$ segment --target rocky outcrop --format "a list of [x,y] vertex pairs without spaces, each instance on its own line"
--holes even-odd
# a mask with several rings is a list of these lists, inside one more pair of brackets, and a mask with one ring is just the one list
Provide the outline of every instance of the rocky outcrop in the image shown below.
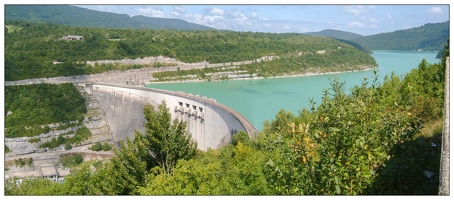
[[[59,135],[63,135],[67,137],[71,137],[75,134],[67,134],[71,131],[75,133],[81,126],[76,126],[63,130],[56,130],[41,134],[37,136],[31,137],[6,138],[5,139],[5,145],[13,152],[9,153],[8,153],[4,156],[9,156],[39,152],[40,150],[39,146],[44,143],[47,142],[51,141],[53,138],[57,138]],[[37,138],[41,140],[40,141],[32,143],[28,141],[33,138]],[[49,128],[51,126],[55,127],[55,124],[50,124]]]
[[[22,85],[42,83],[48,83],[57,84],[70,82],[77,83],[82,83],[97,82],[121,84],[134,83],[134,85],[143,85],[149,83],[153,76],[153,73],[159,72],[184,70],[209,68],[214,67],[220,67],[237,66],[243,64],[250,64],[254,62],[268,62],[279,58],[279,56],[264,56],[253,61],[245,61],[225,63],[216,63],[212,64],[206,61],[195,63],[185,63],[173,58],[167,58],[160,56],[155,57],[149,57],[133,59],[113,60],[87,61],[87,64],[94,65],[96,63],[100,64],[103,63],[118,63],[128,65],[134,64],[143,65],[151,65],[149,67],[138,69],[132,69],[123,71],[119,70],[110,71],[102,73],[89,75],[71,76],[64,77],[42,78],[28,79],[16,81],[5,81],[5,86],[16,85]],[[173,66],[155,68],[151,66],[156,62],[177,64]]]
[[[76,126],[72,127],[62,130],[56,130],[41,134],[37,136],[31,137],[5,138],[5,144],[12,152],[5,154],[5,156],[12,156],[26,154],[44,152],[42,151],[53,150],[49,149],[39,148],[39,146],[46,142],[50,142],[53,138],[57,139],[59,135],[63,135],[65,137],[73,137],[76,131],[83,126],[85,126],[89,129],[92,134],[92,136],[89,140],[83,141],[80,145],[90,144],[96,142],[106,141],[113,139],[110,133],[110,129],[107,123],[105,118],[101,116],[97,116],[89,119],[87,117],[84,121],[83,125]],[[49,124],[48,126],[51,128],[57,128],[60,124]],[[40,140],[37,142],[30,142],[28,141],[33,138],[37,138]],[[62,149],[65,147],[62,145],[55,149]],[[73,132],[70,134],[68,133]]]

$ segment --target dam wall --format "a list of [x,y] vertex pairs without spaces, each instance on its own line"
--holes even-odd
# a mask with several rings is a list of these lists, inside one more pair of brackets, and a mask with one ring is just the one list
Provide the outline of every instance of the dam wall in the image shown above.
[[134,129],[144,132],[143,124],[145,121],[143,111],[143,106],[148,103],[152,105],[157,109],[158,105],[165,101],[172,118],[187,122],[187,130],[198,143],[198,148],[202,150],[206,150],[210,148],[215,149],[223,146],[231,142],[232,135],[242,130],[248,133],[251,138],[258,131],[246,118],[234,110],[226,106],[206,97],[195,96],[190,94],[133,86],[102,83],[92,83],[86,85],[86,91],[96,99],[99,105],[92,105],[99,107],[104,111],[106,120],[109,125],[114,141],[124,140],[128,137],[132,138],[134,133]]

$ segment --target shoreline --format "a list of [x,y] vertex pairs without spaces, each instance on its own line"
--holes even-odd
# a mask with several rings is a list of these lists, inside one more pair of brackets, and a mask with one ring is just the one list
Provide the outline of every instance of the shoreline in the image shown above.
[[212,82],[227,81],[248,80],[255,80],[271,78],[286,78],[299,77],[310,76],[325,75],[336,74],[347,73],[364,71],[368,71],[379,68],[377,67],[369,67],[362,69],[358,70],[344,71],[337,71],[321,73],[316,73],[310,72],[306,73],[288,74],[281,75],[277,76],[267,77],[239,78],[235,78],[226,80],[214,80],[208,81],[207,79],[199,80],[189,80],[171,81],[167,81],[151,82],[145,83],[145,88],[147,84],[148,85],[158,84],[173,83],[178,83],[199,82]]

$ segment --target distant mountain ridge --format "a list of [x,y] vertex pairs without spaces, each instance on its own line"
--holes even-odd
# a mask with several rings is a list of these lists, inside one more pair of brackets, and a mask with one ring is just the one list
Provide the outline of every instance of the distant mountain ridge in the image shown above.
[[327,29],[317,32],[312,32],[304,33],[302,34],[307,35],[324,36],[331,37],[344,40],[350,40],[358,38],[365,37],[365,36],[359,34],[343,31],[339,30]]
[[[63,5],[5,5],[5,21],[10,20],[32,22],[50,22],[54,23],[80,27],[115,28],[131,28],[142,29],[165,30],[217,30],[210,27],[187,22],[179,19],[157,18],[142,16],[136,16],[130,17],[125,14],[117,14],[113,13],[96,11],[75,6]],[[441,23],[430,23],[418,27],[386,33],[382,33],[374,35],[366,36],[354,33],[344,31],[329,29],[317,32],[302,33],[305,35],[311,35],[331,37],[341,40],[344,42],[349,41],[350,44],[365,51],[372,50],[409,50],[432,51],[438,51],[443,48],[449,35],[449,21]],[[220,30],[224,32],[230,30]]]
[[432,51],[438,51],[444,48],[444,44],[445,45],[449,36],[449,21],[439,23],[429,23],[421,26],[403,30],[398,30],[393,32],[387,33],[382,33],[359,38],[352,39],[352,41],[358,43],[367,48],[373,50],[409,50]]
[[[449,35],[449,21],[445,22],[439,23],[429,23],[421,26],[403,30],[398,30],[393,32],[376,34],[375,35],[365,36],[349,32],[337,30],[329,29],[316,32],[312,32],[304,33],[304,35],[324,36],[339,39],[345,42],[349,40],[351,45],[359,44],[363,49],[380,50],[406,50],[417,51],[415,50],[424,51],[438,51],[443,49]],[[356,45],[357,48],[360,47]]]
[[5,5],[5,21],[12,20],[16,21],[39,22],[49,22],[73,26],[84,27],[115,28],[135,28],[161,30],[163,29],[168,30],[215,30],[214,28],[184,21],[179,19],[159,18],[140,16],[136,16],[130,17],[125,14],[119,14],[97,11],[70,5]]

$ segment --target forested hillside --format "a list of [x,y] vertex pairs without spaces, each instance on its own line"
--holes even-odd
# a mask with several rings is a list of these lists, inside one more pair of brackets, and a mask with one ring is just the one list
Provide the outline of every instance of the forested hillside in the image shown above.
[[359,34],[343,31],[330,29],[326,29],[318,32],[310,32],[304,33],[304,35],[308,35],[323,36],[331,37],[346,40],[351,40],[353,39],[365,37],[365,36]]
[[[269,33],[256,33],[209,31],[181,31],[130,29],[84,28],[66,26],[50,23],[35,23],[11,21],[7,21],[5,31],[5,77],[6,81],[43,77],[65,76],[98,73],[108,70],[125,69],[120,66],[109,66],[105,65],[93,66],[85,64],[86,61],[107,60],[117,60],[127,58],[135,58],[160,55],[177,59],[187,63],[207,61],[211,63],[226,63],[251,60],[271,55],[290,59],[295,65],[304,65],[314,67],[330,67],[337,63],[349,67],[364,66],[377,67],[376,62],[370,55],[347,44],[331,38],[290,33],[281,34]],[[61,36],[74,35],[83,36],[83,40],[64,40]],[[276,70],[291,71],[292,66],[274,65],[280,67]],[[60,64],[53,64],[56,60]]]
[[32,22],[48,22],[79,27],[115,28],[126,28],[147,29],[162,30],[160,29],[171,30],[210,30],[215,28],[187,22],[183,20],[177,19],[159,18],[140,16],[129,17],[128,15],[103,12],[92,10],[75,6],[63,5],[5,5],[5,20],[10,20]]
[[443,111],[446,58],[449,54],[448,46],[441,63],[429,64],[423,59],[418,67],[403,77],[393,75],[385,77],[381,85],[377,76],[365,78],[362,84],[348,90],[343,83],[334,78],[331,83],[331,87],[323,91],[323,98],[318,107],[311,101],[311,108],[301,110],[297,115],[281,110],[271,122],[265,122],[265,128],[255,138],[249,139],[248,134],[243,132],[233,135],[232,143],[220,149],[194,153],[195,145],[184,131],[185,123],[175,121],[170,124],[169,111],[164,103],[156,110],[150,105],[143,110],[147,121],[145,133],[136,132],[134,138],[125,140],[115,151],[115,155],[110,162],[96,164],[96,170],[92,172],[89,162],[71,170],[72,174],[65,178],[65,183],[54,183],[45,179],[35,179],[25,180],[18,186],[14,180],[5,182],[5,195],[12,195],[332,195],[336,194],[353,195],[367,194],[402,195],[438,194],[441,136],[443,120]]
[[69,83],[57,85],[43,83],[39,84],[18,86],[9,86],[5,87],[5,137],[9,138],[20,137],[30,137],[50,131],[46,124],[58,123],[61,122],[65,123],[76,120],[82,121],[87,110],[84,98],[73,84]]
[[449,21],[441,23],[429,23],[422,26],[409,29],[401,30],[396,31],[388,33],[382,33],[374,35],[358,38],[351,39],[352,41],[360,44],[369,49],[374,50],[409,50],[414,51],[418,50],[427,51],[440,51],[445,43],[447,38],[449,37]]

